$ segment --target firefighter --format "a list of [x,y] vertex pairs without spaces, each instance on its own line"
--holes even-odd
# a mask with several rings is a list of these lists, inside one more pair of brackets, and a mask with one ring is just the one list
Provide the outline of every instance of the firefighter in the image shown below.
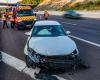
[[14,29],[15,25],[15,20],[13,14],[10,19],[11,24],[11,28]]
[[47,20],[48,20],[49,14],[47,10],[45,10],[44,15],[44,19]]
[[4,13],[2,16],[3,26],[3,30],[5,27],[5,25],[8,29],[7,21],[7,17]]

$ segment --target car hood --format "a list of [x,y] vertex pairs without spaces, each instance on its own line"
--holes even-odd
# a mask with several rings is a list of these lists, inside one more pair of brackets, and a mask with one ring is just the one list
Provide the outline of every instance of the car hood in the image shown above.
[[57,37],[32,37],[29,42],[29,47],[33,49],[36,53],[43,55],[49,56],[58,55],[67,55],[71,53],[76,49],[76,45],[74,41],[67,36],[59,36]]

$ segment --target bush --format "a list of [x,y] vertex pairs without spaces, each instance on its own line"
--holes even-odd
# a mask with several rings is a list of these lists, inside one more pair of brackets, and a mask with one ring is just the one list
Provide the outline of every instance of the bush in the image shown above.
[[77,3],[74,5],[63,9],[63,10],[67,10],[71,9],[74,10],[72,9],[77,10],[85,10],[83,9],[88,10],[100,10],[100,1],[98,0],[96,1],[92,1],[81,3]]

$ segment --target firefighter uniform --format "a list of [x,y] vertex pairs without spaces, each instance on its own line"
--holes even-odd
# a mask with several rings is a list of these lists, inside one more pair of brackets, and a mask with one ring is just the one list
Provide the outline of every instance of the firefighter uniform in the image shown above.
[[5,14],[3,14],[2,17],[3,24],[3,28],[4,30],[5,26],[8,28],[7,22],[6,19],[7,19]]
[[11,16],[10,20],[11,24],[11,28],[14,29],[15,24],[15,20],[13,16]]

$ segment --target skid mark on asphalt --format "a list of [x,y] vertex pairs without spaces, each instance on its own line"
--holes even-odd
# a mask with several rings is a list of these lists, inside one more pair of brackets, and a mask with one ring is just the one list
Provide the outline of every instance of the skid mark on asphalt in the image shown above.
[[[8,53],[1,52],[3,57],[2,58],[3,62],[16,69],[21,72],[23,72],[28,75],[32,78],[36,80],[39,80],[37,79],[36,79],[34,73],[36,73],[34,72],[39,73],[40,69],[38,68],[34,69],[26,67],[26,66],[25,62],[17,58],[7,54]],[[68,80],[66,79],[65,79],[56,75],[53,76],[55,76],[60,80]]]
[[95,43],[81,38],[71,35],[68,35],[71,37],[84,42],[95,46],[98,47],[100,47],[100,44]]

